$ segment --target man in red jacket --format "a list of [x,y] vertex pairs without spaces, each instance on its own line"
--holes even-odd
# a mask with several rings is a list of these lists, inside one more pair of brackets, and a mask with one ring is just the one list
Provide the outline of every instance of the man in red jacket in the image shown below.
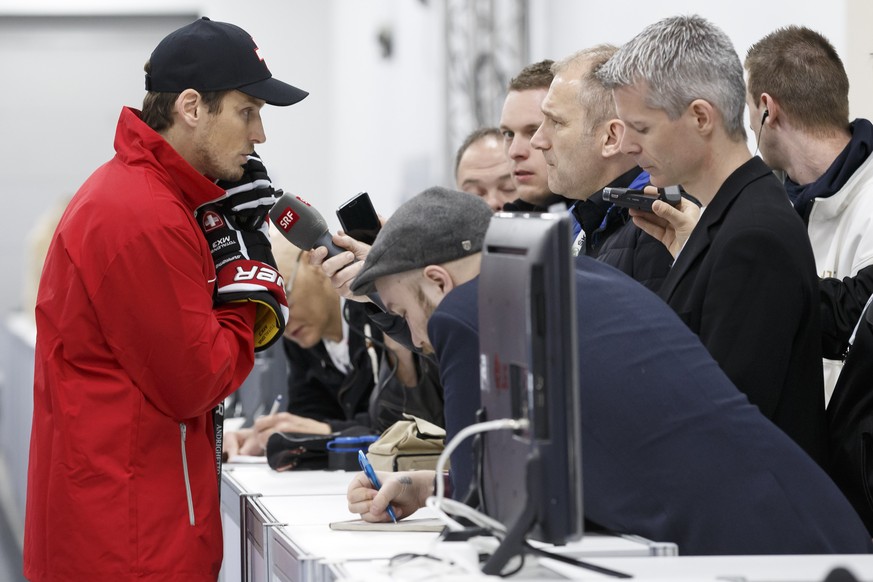
[[273,78],[251,36],[238,27],[204,18],[171,33],[155,48],[146,67],[146,95],[142,111],[122,109],[115,141],[116,156],[91,175],[73,198],[57,228],[47,256],[36,303],[37,340],[23,572],[31,580],[147,581],[215,581],[221,564],[222,542],[215,453],[221,426],[212,413],[251,371],[254,351],[280,338],[287,312],[281,278],[276,271],[263,223],[275,194],[253,148],[266,140],[259,110],[266,104],[285,106],[301,101],[308,93]]

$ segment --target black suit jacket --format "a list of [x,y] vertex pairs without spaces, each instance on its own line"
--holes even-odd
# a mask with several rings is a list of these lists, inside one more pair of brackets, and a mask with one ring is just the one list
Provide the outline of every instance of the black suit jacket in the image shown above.
[[709,204],[658,292],[697,335],[732,381],[767,416],[821,464],[825,464],[825,416],[821,356],[821,334],[818,285],[813,254],[803,222],[791,206],[784,189],[770,169],[756,156],[731,174]]

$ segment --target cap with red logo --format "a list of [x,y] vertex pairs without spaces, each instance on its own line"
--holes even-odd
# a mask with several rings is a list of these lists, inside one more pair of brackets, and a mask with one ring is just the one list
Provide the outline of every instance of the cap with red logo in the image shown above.
[[202,92],[236,90],[276,106],[287,106],[298,102],[307,96],[308,92],[273,78],[258,47],[250,35],[242,29],[232,24],[214,21],[204,17],[169,34],[157,46],[150,56],[150,73],[146,75],[146,91],[179,93],[190,88]]

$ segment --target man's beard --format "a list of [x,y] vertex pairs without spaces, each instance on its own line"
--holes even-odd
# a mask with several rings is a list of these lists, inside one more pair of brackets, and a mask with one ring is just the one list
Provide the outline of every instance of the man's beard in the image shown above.
[[[428,321],[437,307],[425,295],[420,286],[417,290],[416,301],[425,313],[424,321]],[[429,342],[429,338],[421,348],[421,352],[427,355],[435,353],[434,352],[433,348]]]

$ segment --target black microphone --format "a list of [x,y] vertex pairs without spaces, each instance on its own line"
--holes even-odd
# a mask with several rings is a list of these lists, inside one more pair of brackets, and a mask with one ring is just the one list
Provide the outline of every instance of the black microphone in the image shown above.
[[345,251],[334,244],[326,222],[321,214],[307,202],[301,198],[285,191],[269,212],[271,219],[278,229],[287,240],[297,247],[303,250],[311,250],[324,245],[328,250],[328,258],[335,256]]
[[[291,243],[302,250],[311,250],[324,245],[328,251],[327,259],[347,251],[334,244],[326,222],[321,214],[307,202],[301,198],[288,192],[284,192],[269,212],[270,218],[281,234]],[[387,311],[385,307],[377,293],[372,293],[366,296],[378,307],[383,311]]]

